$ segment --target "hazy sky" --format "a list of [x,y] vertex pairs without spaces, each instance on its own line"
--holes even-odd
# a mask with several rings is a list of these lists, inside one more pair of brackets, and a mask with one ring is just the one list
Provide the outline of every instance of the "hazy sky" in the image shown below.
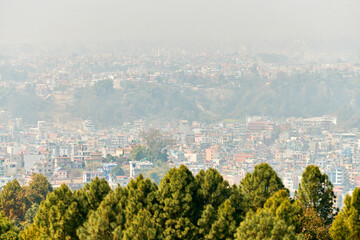
[[359,49],[360,37],[360,0],[243,0],[0,0],[0,42],[4,44],[11,42],[61,42],[86,41],[110,41],[131,39],[193,41],[201,40],[248,41],[269,41],[301,39]]

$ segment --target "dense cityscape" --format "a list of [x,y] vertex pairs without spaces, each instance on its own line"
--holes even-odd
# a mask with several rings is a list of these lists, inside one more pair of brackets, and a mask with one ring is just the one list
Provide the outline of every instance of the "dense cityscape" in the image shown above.
[[[127,109],[117,121],[104,121],[95,114],[107,107],[107,99],[102,95],[112,95],[111,90],[122,93],[136,91],[140,86],[156,85],[173,86],[179,94],[188,89],[197,92],[207,92],[215,98],[226,98],[232,88],[245,89],[254,81],[269,87],[281,78],[310,74],[322,77],[318,81],[323,83],[334,75],[348,82],[359,78],[360,66],[354,60],[332,59],[330,55],[310,55],[304,46],[298,49],[300,53],[290,56],[279,54],[257,54],[243,46],[233,53],[216,51],[187,53],[186,49],[156,49],[134,50],[118,57],[113,54],[93,55],[70,54],[66,55],[25,55],[2,57],[0,63],[1,77],[0,86],[3,92],[16,92],[21,99],[20,91],[30,91],[34,94],[32,103],[41,105],[35,114],[29,113],[38,106],[18,112],[13,110],[11,96],[4,94],[0,122],[1,187],[15,178],[23,184],[28,182],[32,173],[43,173],[55,188],[66,182],[72,189],[78,189],[96,177],[105,178],[114,188],[119,184],[125,187],[130,180],[142,173],[158,183],[169,168],[185,164],[195,175],[202,169],[216,168],[230,184],[239,184],[242,178],[258,164],[267,162],[275,169],[293,196],[301,179],[301,175],[307,165],[314,164],[329,176],[338,200],[336,205],[341,207],[345,195],[360,184],[359,147],[359,129],[337,121],[338,112],[332,111],[330,115],[317,115],[308,112],[309,117],[286,117],[290,112],[275,117],[267,115],[251,116],[245,112],[227,120],[224,115],[221,120],[205,106],[198,104],[197,109],[204,116],[204,120],[187,119],[183,116],[169,113],[166,118],[153,119],[157,111],[149,109],[149,114],[142,113],[139,119],[135,119],[138,115]],[[158,164],[156,157],[148,159],[146,154],[135,154],[139,149],[147,147],[143,134],[152,132],[159,138],[171,139],[171,144],[164,145],[165,155]],[[100,99],[87,116],[92,119],[83,119],[81,115],[72,114],[69,104],[80,104],[76,96],[87,89],[95,89],[95,94],[100,94]],[[28,106],[23,102],[13,108]],[[116,107],[111,106],[110,112],[117,112]],[[133,100],[128,103],[140,108]]]
[[249,0],[170,0],[99,1],[79,0],[20,0],[0,1],[0,240],[329,240],[360,240],[360,24],[360,0],[333,1]]

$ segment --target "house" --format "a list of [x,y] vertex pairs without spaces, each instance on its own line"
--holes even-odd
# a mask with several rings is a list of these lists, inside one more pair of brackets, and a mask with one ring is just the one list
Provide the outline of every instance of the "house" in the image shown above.
[[59,156],[54,158],[54,166],[55,168],[62,167],[63,167],[70,164],[70,157],[66,155],[62,155],[64,156]]
[[142,172],[150,170],[154,168],[154,164],[148,161],[130,161],[130,178],[135,178]]
[[102,171],[85,171],[87,172],[83,172],[83,183],[87,183],[92,182],[90,181],[96,178],[96,177],[100,178],[104,178],[104,175]]
[[89,157],[86,157],[84,160],[85,166],[87,169],[91,169],[94,170],[100,167],[101,167],[103,159],[102,154],[103,153],[99,153],[95,152],[96,153],[90,153]]
[[59,179],[68,179],[69,175],[69,171],[65,169],[61,168],[63,167],[57,167],[59,168],[55,168],[53,174],[54,178]]
[[117,176],[113,177],[110,177],[109,183],[112,188],[116,188],[119,184],[120,186],[121,187],[126,187],[130,181],[130,177],[126,176]]

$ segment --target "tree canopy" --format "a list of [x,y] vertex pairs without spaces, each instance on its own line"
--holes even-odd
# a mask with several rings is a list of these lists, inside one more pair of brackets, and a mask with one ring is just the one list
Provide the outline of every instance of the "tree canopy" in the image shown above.
[[335,213],[334,205],[335,199],[335,195],[333,191],[333,185],[329,180],[327,175],[321,173],[319,167],[312,165],[308,165],[302,175],[301,183],[299,185],[298,190],[295,194],[297,199],[307,208],[313,208],[326,223],[331,223],[334,217]]
[[333,203],[332,185],[316,166],[307,167],[296,195],[292,198],[273,169],[267,163],[256,166],[253,172],[246,175],[239,185],[230,186],[216,169],[201,170],[196,176],[185,166],[170,169],[161,180],[159,185],[140,175],[125,187],[118,186],[113,190],[104,179],[96,178],[79,190],[71,190],[66,184],[52,190],[45,177],[35,174],[29,184],[23,187],[15,180],[8,183],[0,194],[0,239],[17,239],[26,240],[34,239],[99,240],[158,239],[162,240],[173,239],[213,239],[217,240],[252,239],[320,239],[324,240],[335,239],[359,239],[360,219],[359,215],[360,205],[360,191],[357,187],[352,194],[346,196],[343,208],[332,223],[332,218],[336,213]]

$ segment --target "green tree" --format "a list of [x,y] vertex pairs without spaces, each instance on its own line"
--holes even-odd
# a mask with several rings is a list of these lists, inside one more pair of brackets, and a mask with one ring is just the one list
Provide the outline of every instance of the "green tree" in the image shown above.
[[161,210],[160,214],[162,221],[162,225],[164,228],[164,232],[163,232],[165,239],[193,239],[196,235],[196,226],[197,220],[194,216],[196,211],[195,207],[196,191],[196,182],[191,172],[183,165],[178,168],[171,168],[162,180],[161,180],[159,188],[159,198]]
[[101,97],[106,97],[110,95],[114,92],[113,83],[111,80],[102,80],[104,81],[99,81],[94,84],[93,89],[94,92],[96,96]]
[[158,201],[156,197],[157,191],[157,186],[149,179],[144,179],[140,173],[136,180],[131,180],[126,188],[127,192],[127,200],[125,208],[126,218],[126,228],[131,224],[133,220],[138,214],[139,210],[148,210],[152,215],[156,211],[158,211]]
[[124,232],[123,240],[161,240],[162,238],[161,226],[153,219],[153,215],[147,210],[140,210],[136,216],[134,217],[129,226],[128,226]]
[[118,186],[115,190],[110,192],[101,203],[96,211],[91,211],[87,220],[82,227],[77,230],[77,234],[80,240],[103,240],[122,239],[122,231],[124,228],[126,222],[124,209],[126,204],[127,198],[126,190]]
[[116,158],[110,154],[107,154],[106,157],[106,162],[116,162]]
[[[84,220],[79,210],[78,205],[79,205],[74,195],[68,187],[68,186],[63,184],[63,185],[47,195],[46,199],[42,202],[36,215],[33,224],[27,229],[23,232],[22,239],[29,239],[34,236],[39,237],[42,235],[46,237],[44,238],[59,239],[78,239],[76,235],[76,231],[78,227],[82,224]],[[40,235],[36,233],[38,230],[42,234]]]
[[78,203],[78,207],[83,215],[84,219],[91,210],[96,210],[105,197],[111,190],[111,189],[108,183],[105,179],[100,179],[97,177],[94,179],[89,183],[88,183],[82,188],[74,193],[75,198],[76,198]]
[[160,130],[156,129],[150,129],[149,131],[145,132],[146,131],[141,132],[141,138],[145,144],[147,149],[147,158],[151,161],[155,163],[158,162],[166,162],[168,157],[167,148],[169,146],[173,144],[174,142],[172,138],[166,137],[162,134]]
[[26,197],[30,203],[31,204],[35,203],[40,204],[41,201],[45,199],[48,193],[52,191],[52,187],[51,185],[45,176],[41,174],[33,173],[32,177],[31,175],[31,180],[28,186],[25,187],[25,193]]
[[277,218],[282,220],[289,226],[294,226],[296,230],[296,233],[301,233],[300,216],[302,215],[303,209],[301,205],[298,201],[294,201],[290,199],[288,190],[282,189],[284,190],[280,190],[268,199],[264,205],[264,209],[269,210],[272,215]]
[[[130,182],[126,188],[119,187],[114,191],[107,195],[96,211],[91,211],[87,220],[81,228],[77,232],[80,239],[120,239],[124,236],[124,231],[132,225],[137,218],[140,221],[139,211],[147,212],[154,216],[153,212],[158,209],[156,196],[157,188],[155,184],[139,175],[137,179]],[[136,228],[135,224],[132,228]],[[127,232],[128,236],[131,232]]]
[[355,188],[353,192],[352,191],[352,196],[348,195],[345,196],[344,206],[339,213],[335,218],[329,230],[332,240],[348,240],[352,239],[356,240],[360,239],[360,188]]
[[53,238],[46,233],[44,232],[38,227],[33,224],[30,225],[25,227],[25,229],[21,232],[19,234],[19,239],[22,240],[52,240]]
[[219,208],[216,221],[211,225],[211,229],[207,235],[205,235],[205,239],[223,240],[221,239],[228,240],[233,239],[233,237],[236,231],[237,225],[235,217],[234,219],[234,214],[236,210],[232,204],[230,199],[227,199]]
[[202,208],[210,204],[216,209],[228,198],[229,198],[231,193],[231,189],[227,181],[225,181],[218,171],[214,169],[209,169],[205,171],[201,170],[195,177],[197,185],[197,196],[198,206]]
[[335,209],[334,207],[335,195],[333,191],[333,185],[329,180],[327,175],[321,173],[319,167],[312,165],[308,165],[302,175],[301,183],[299,185],[298,190],[295,194],[296,198],[303,204],[305,208],[313,208],[324,220],[326,224],[330,224],[335,216]]
[[199,239],[205,239],[205,236],[208,235],[211,230],[212,225],[217,219],[217,212],[211,204],[208,204],[204,209],[200,218],[198,221],[197,225],[199,230]]
[[142,173],[145,178],[147,178],[147,177],[154,181],[157,184],[159,184],[162,178],[165,176],[169,169],[169,167],[167,163],[162,163],[158,162],[154,167],[154,168],[148,171]]
[[279,190],[283,189],[284,186],[281,180],[275,171],[271,168],[269,164],[263,163],[256,166],[253,173],[247,173],[245,177],[240,184],[242,193],[243,193],[245,200],[248,204],[248,208],[249,208],[255,211],[259,208],[263,207],[266,200]]
[[13,231],[9,231],[1,235],[0,236],[0,240],[18,240],[18,233],[17,233]]
[[130,153],[130,159],[134,161],[139,161],[147,157],[147,151],[145,146],[139,145],[133,148],[132,149]]
[[11,220],[17,218],[22,219],[25,213],[26,207],[26,200],[24,197],[24,192],[19,183],[16,179],[12,181],[7,183],[3,188],[0,194],[0,210],[4,212],[6,216],[10,218]]
[[269,209],[260,209],[257,213],[251,212],[253,211],[248,212],[244,221],[240,223],[235,236],[235,239],[240,240],[253,240],[257,239],[268,240],[285,240],[296,239],[295,227],[287,225],[286,222],[273,216]]
[[34,217],[35,217],[37,212],[39,208],[39,204],[37,203],[33,203],[31,207],[26,211],[24,219],[25,219],[26,223],[30,224],[31,223],[33,222]]
[[6,239],[13,240],[17,240],[17,235],[18,229],[15,227],[13,222],[8,219],[3,212],[0,212],[0,240],[4,240]]

